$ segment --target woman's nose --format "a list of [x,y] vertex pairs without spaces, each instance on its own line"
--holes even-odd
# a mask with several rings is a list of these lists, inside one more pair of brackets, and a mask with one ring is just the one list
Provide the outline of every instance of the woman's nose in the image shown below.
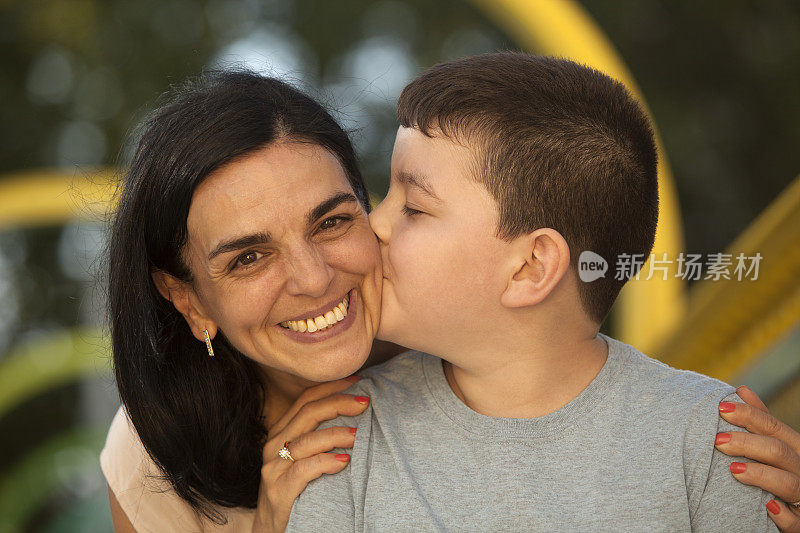
[[296,295],[306,295],[316,297],[324,296],[327,292],[334,275],[335,271],[326,261],[324,256],[314,246],[305,246],[295,250],[289,265],[289,278],[287,282],[287,292]]

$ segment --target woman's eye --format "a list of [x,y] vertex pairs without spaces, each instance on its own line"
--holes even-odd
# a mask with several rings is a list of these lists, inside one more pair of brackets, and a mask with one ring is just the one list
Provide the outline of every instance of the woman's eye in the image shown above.
[[332,229],[341,224],[341,223],[350,219],[349,217],[341,216],[334,216],[336,217],[331,217],[325,220],[320,224],[319,229],[322,230],[327,230]]
[[247,266],[253,263],[259,259],[262,254],[254,251],[244,253],[237,258],[236,266]]
[[424,213],[423,212],[409,207],[405,204],[402,209],[403,214],[408,216],[411,217],[420,214]]

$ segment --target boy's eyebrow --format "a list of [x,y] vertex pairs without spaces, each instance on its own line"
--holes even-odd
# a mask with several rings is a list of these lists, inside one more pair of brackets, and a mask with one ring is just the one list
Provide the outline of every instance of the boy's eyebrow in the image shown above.
[[[259,232],[252,234],[233,238],[222,242],[216,246],[208,256],[209,261],[221,254],[227,253],[256,245],[268,244],[272,239],[271,235],[267,232]],[[358,201],[352,193],[344,192],[340,192],[323,201],[307,213],[306,218],[309,225],[313,223],[327,213],[343,203],[358,203]]]
[[397,180],[401,183],[418,188],[422,192],[433,200],[439,203],[444,203],[441,199],[433,190],[424,176],[419,175],[406,171],[402,171],[398,173]]

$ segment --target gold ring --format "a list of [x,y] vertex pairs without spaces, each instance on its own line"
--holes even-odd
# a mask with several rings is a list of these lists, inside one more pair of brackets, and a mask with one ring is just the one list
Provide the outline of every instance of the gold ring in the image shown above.
[[283,459],[288,460],[294,463],[295,461],[290,452],[288,448],[288,445],[290,441],[286,441],[283,446],[278,452],[279,457]]
[[788,506],[792,507],[796,509],[800,509],[800,500],[799,500],[795,502],[786,502]]

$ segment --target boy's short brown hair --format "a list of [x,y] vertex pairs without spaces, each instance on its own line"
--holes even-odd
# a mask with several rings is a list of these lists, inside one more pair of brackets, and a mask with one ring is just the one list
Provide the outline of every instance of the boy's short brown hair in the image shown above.
[[400,125],[417,128],[427,135],[441,134],[475,148],[476,178],[485,185],[499,205],[498,238],[509,240],[545,226],[559,231],[570,247],[571,266],[577,270],[578,254],[587,249],[608,260],[609,271],[604,278],[578,285],[582,306],[591,318],[602,324],[626,279],[617,280],[613,272],[620,254],[644,254],[645,259],[653,246],[658,214],[657,155],[649,119],[621,83],[596,70],[567,60],[514,52],[502,52],[465,58],[435,65],[405,87],[399,98],[397,113]]

